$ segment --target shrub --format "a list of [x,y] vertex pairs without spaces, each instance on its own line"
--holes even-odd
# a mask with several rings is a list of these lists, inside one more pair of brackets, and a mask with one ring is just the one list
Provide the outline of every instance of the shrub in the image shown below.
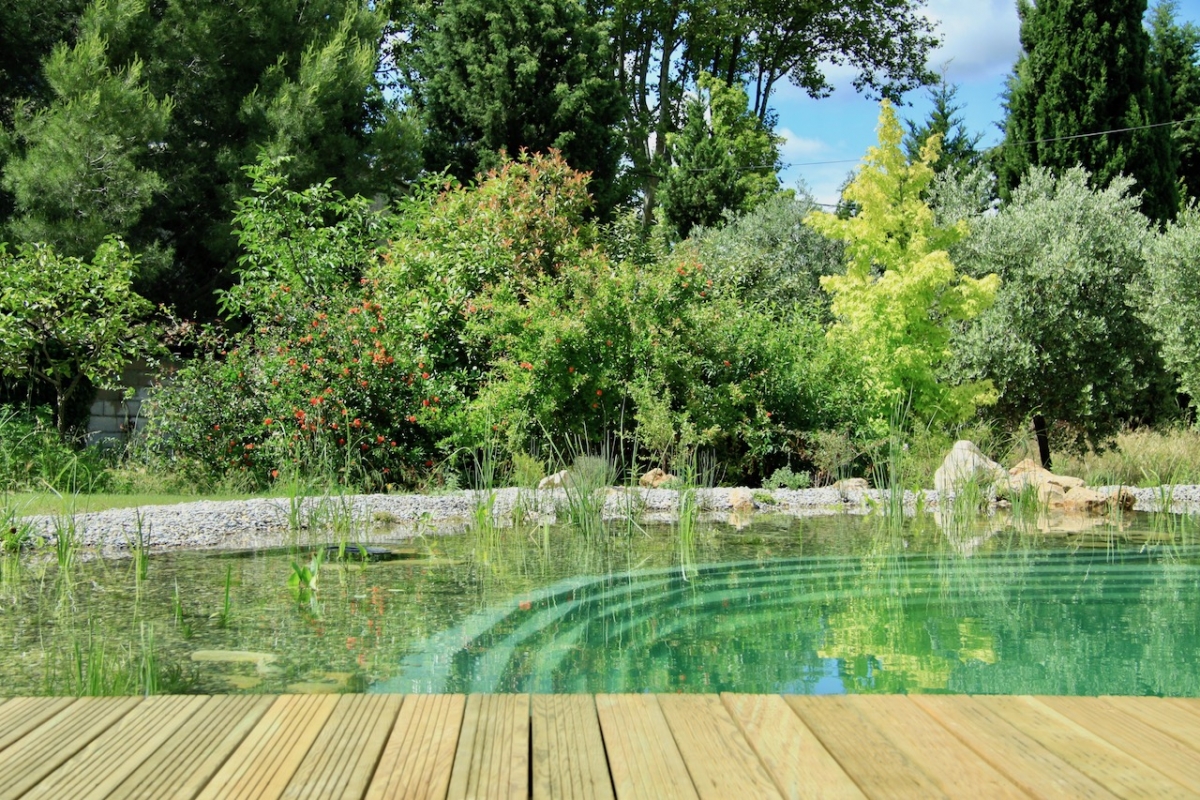
[[1177,220],[1150,241],[1146,251],[1146,274],[1138,295],[1141,316],[1151,327],[1161,346],[1161,354],[1166,366],[1179,376],[1179,388],[1191,397],[1194,408],[1200,400],[1200,254],[1200,208],[1193,204],[1180,214]]
[[790,467],[786,465],[775,470],[769,478],[763,482],[762,487],[768,490],[773,490],[785,488],[795,490],[809,488],[812,484],[812,478],[810,473],[806,471],[795,474]]
[[374,258],[378,222],[362,198],[347,199],[325,184],[298,193],[288,190],[270,162],[249,169],[256,193],[242,202],[235,221],[244,251],[238,284],[221,298],[226,313],[249,321],[242,332],[233,335],[218,327],[194,334],[191,344],[197,355],[154,392],[149,405],[147,433],[150,449],[174,467],[208,483],[233,478],[258,488],[285,474],[365,486],[376,486],[413,479],[417,469],[434,455],[417,417],[436,413],[440,397],[426,390],[422,362],[397,357],[385,343],[390,321],[377,297],[376,283],[360,276]]

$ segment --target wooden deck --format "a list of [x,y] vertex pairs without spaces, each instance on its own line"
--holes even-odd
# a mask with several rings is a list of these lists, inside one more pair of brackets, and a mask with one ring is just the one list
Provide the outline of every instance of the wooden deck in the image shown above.
[[298,695],[74,699],[26,698],[0,699],[0,798],[474,798],[771,798],[952,797],[1200,797],[1200,699],[906,696],[818,696],[730,695]]

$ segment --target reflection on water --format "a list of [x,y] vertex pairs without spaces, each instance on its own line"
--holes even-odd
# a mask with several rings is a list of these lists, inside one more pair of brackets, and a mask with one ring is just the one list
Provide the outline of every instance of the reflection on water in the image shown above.
[[142,580],[130,561],[98,560],[76,564],[67,574],[38,557],[0,563],[0,683],[8,694],[144,691],[559,691],[929,692],[1200,695],[1200,541],[1194,519],[1131,516],[1084,530],[1050,531],[1008,519],[939,519],[929,514],[898,525],[845,516],[798,520],[757,518],[704,527],[686,549],[670,526],[590,539],[568,529],[505,530],[419,540],[403,560],[355,564],[312,557],[315,550],[231,555],[177,554],[152,556]]

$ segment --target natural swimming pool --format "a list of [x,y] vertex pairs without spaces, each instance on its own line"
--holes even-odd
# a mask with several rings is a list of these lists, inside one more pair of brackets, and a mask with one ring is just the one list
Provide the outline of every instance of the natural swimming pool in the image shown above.
[[952,692],[1200,696],[1200,537],[1195,518],[1134,514],[1078,532],[1047,532],[1000,517],[944,526],[930,513],[900,521],[867,516],[757,517],[747,524],[708,523],[687,543],[673,526],[622,527],[589,537],[569,528],[504,529],[424,537],[397,545],[397,559],[366,563],[338,560],[336,552],[313,565],[314,546],[263,552],[153,554],[140,571],[132,559],[82,559],[64,571],[50,558],[6,556],[0,563],[0,684],[8,695],[178,691],[227,692],[338,691],[467,692]]

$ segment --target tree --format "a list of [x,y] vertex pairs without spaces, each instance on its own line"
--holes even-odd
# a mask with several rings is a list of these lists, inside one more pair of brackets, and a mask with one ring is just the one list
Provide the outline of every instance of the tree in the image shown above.
[[1184,192],[1191,198],[1200,198],[1200,120],[1195,119],[1200,116],[1200,28],[1190,22],[1179,24],[1176,20],[1178,5],[1174,0],[1162,0],[1151,11],[1150,31],[1152,64],[1165,84],[1170,104],[1170,118],[1177,122],[1170,130],[1179,161],[1178,176]]
[[301,188],[333,178],[341,191],[373,197],[400,195],[419,170],[418,141],[412,120],[393,102],[384,97],[379,78],[381,45],[386,16],[381,6],[349,0],[254,0],[239,4],[235,14],[224,0],[168,0],[154,5],[150,22],[134,46],[144,55],[147,83],[156,96],[171,96],[176,109],[164,139],[165,162],[159,170],[168,187],[162,200],[143,216],[143,228],[157,233],[175,251],[174,270],[147,290],[156,299],[173,299],[182,314],[214,315],[216,290],[230,285],[238,252],[231,223],[238,200],[252,191],[242,167],[256,162],[262,149],[271,157],[289,156],[284,172],[291,188]]
[[28,381],[40,381],[53,387],[56,398],[56,422],[60,435],[67,436],[68,405],[85,378],[102,387],[117,389],[122,370],[132,359],[152,357],[157,351],[153,328],[144,321],[154,307],[130,289],[137,267],[136,258],[120,240],[109,238],[89,261],[56,253],[52,245],[24,244],[12,255],[0,244],[0,373]]
[[1096,185],[1104,187],[1121,174],[1133,177],[1145,214],[1156,221],[1171,218],[1177,207],[1176,156],[1167,127],[1146,127],[1170,121],[1163,91],[1157,91],[1149,57],[1149,37],[1142,22],[1146,9],[1146,0],[1039,0],[1019,0],[1023,52],[1009,82],[1006,103],[1005,139],[997,168],[1002,191],[1009,196],[1032,165],[1060,173],[1079,165],[1088,171]]
[[1138,299],[1141,316],[1151,327],[1161,346],[1161,354],[1166,366],[1177,376],[1179,389],[1190,397],[1193,409],[1200,405],[1200,258],[1200,208],[1193,204],[1181,212],[1178,218],[1150,242],[1146,252],[1146,275]]
[[781,81],[788,80],[817,97],[832,90],[824,72],[828,65],[851,64],[856,71],[855,86],[893,97],[927,81],[926,56],[936,43],[930,20],[921,13],[921,0],[889,0],[847,3],[824,0],[784,3],[773,0],[675,0],[655,4],[625,0],[587,0],[591,17],[606,20],[612,43],[609,68],[616,75],[624,105],[622,126],[625,152],[644,199],[644,220],[651,221],[669,134],[680,130],[688,91],[695,89],[700,72],[709,72],[728,84],[748,87],[753,111],[764,123],[769,118],[771,96]]
[[891,105],[885,100],[881,107],[878,146],[870,148],[859,171],[845,193],[858,212],[846,220],[828,212],[813,212],[806,221],[818,232],[846,242],[846,274],[821,277],[821,284],[832,296],[832,310],[836,319],[828,335],[861,361],[865,393],[875,410],[877,425],[884,425],[895,408],[906,406],[920,421],[961,422],[995,397],[987,380],[950,385],[941,374],[951,357],[950,340],[954,325],[982,313],[993,301],[999,284],[996,275],[959,276],[946,250],[966,234],[966,224],[938,227],[932,210],[925,204],[924,194],[934,176],[933,166],[938,156],[939,136],[929,138],[918,162],[908,163],[901,148],[902,131]]
[[943,74],[941,82],[927,91],[933,106],[927,118],[919,123],[910,120],[906,121],[908,131],[904,139],[904,147],[909,161],[919,160],[921,151],[930,137],[936,134],[941,136],[941,149],[937,162],[931,165],[938,176],[953,167],[959,174],[966,174],[979,165],[983,154],[977,149],[983,134],[968,132],[963,119],[959,114],[963,107],[955,104],[958,87],[947,82]]
[[604,26],[589,18],[580,0],[447,0],[437,7],[430,32],[423,37],[418,66],[421,83],[412,88],[426,128],[425,165],[434,173],[446,169],[463,183],[499,164],[501,151],[513,157],[524,151],[545,153],[555,148],[574,169],[590,173],[602,215],[617,202],[619,192],[615,184],[620,147],[614,128],[620,117],[620,98],[608,68],[608,48]]
[[40,109],[24,102],[16,107],[12,138],[14,152],[4,169],[2,186],[14,196],[16,211],[7,228],[17,241],[51,243],[62,256],[89,257],[109,235],[130,236],[144,211],[165,187],[154,165],[172,109],[171,101],[156,99],[144,84],[144,63],[136,57],[126,62],[119,56],[145,8],[135,0],[114,0],[90,5],[80,23],[80,35],[74,46],[57,45],[43,68],[52,100]]
[[765,305],[782,317],[801,312],[825,321],[828,314],[828,297],[820,287],[820,278],[843,271],[843,244],[818,233],[802,222],[819,207],[809,195],[778,191],[751,210],[733,218],[724,227],[694,229],[684,247],[691,249],[712,280],[716,291],[725,291],[748,302]]
[[743,90],[705,73],[699,77],[699,92],[688,105],[686,121],[681,132],[670,137],[668,142],[671,162],[662,185],[660,198],[663,215],[679,239],[686,239],[694,225],[712,227],[721,221],[724,214],[748,211],[778,189],[777,167],[780,138],[746,108],[747,96]]
[[957,342],[957,369],[974,378],[992,380],[999,394],[994,413],[1013,426],[1034,417],[1043,462],[1049,463],[1049,426],[1060,422],[1061,446],[1102,445],[1123,423],[1143,412],[1162,373],[1150,332],[1133,310],[1129,286],[1142,275],[1148,220],[1139,212],[1131,178],[1115,177],[1104,190],[1090,186],[1086,171],[1076,167],[1058,177],[1039,167],[1027,175],[1000,213],[978,217],[972,223],[973,233],[954,253],[969,274],[996,273],[1002,282],[995,304],[967,327]]
[[60,41],[70,44],[71,35],[85,4],[83,0],[8,0],[0,20],[0,125],[9,125],[17,101],[24,99],[42,102],[50,99],[47,83],[42,73],[42,61]]

